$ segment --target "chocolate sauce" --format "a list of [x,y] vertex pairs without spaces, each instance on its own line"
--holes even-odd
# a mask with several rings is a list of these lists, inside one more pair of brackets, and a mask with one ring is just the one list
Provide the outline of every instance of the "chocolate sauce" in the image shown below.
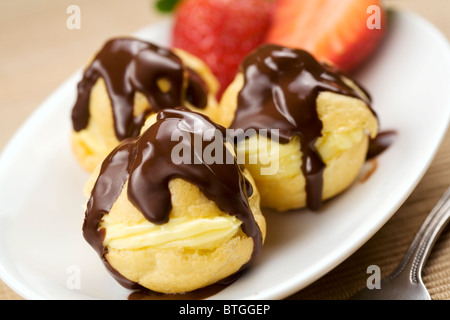
[[206,108],[208,100],[207,90],[207,86],[202,77],[197,73],[193,70],[189,68],[188,70],[189,74],[188,81],[188,85],[186,91],[186,100],[194,106],[198,108],[202,109]]
[[219,284],[215,284],[210,286],[190,292],[178,294],[166,294],[144,289],[137,290],[133,292],[128,296],[128,300],[203,300],[212,296],[223,290],[227,286],[223,286]]
[[189,292],[185,293],[173,294],[161,293],[153,291],[146,289],[141,289],[134,291],[128,296],[128,300],[203,300],[213,296],[226,288],[228,285],[217,283],[212,285]]
[[238,105],[234,121],[230,127],[234,129],[279,129],[279,143],[287,143],[295,136],[300,136],[302,156],[302,171],[306,179],[307,206],[313,210],[318,210],[321,206],[322,200],[323,174],[325,166],[314,146],[315,142],[321,137],[322,124],[316,109],[316,99],[320,92],[328,91],[360,99],[366,102],[370,109],[370,98],[364,97],[343,81],[341,73],[316,61],[312,55],[305,51],[268,44],[261,47],[248,56],[241,66],[245,81],[244,85],[238,96]]
[[[128,179],[128,199],[151,223],[162,224],[167,222],[172,208],[169,182],[173,179],[180,178],[197,186],[206,197],[215,202],[220,209],[242,221],[242,231],[253,240],[254,245],[251,259],[240,269],[243,270],[259,254],[262,244],[262,236],[248,203],[248,193],[251,189],[234,157],[222,142],[221,146],[224,163],[207,164],[203,160],[203,152],[214,140],[204,142],[202,134],[209,130],[220,133],[225,142],[226,132],[224,128],[214,123],[207,117],[184,108],[175,109],[166,109],[158,113],[156,122],[139,137],[127,139],[120,144],[104,161],[88,202],[83,230],[83,234],[88,243],[95,249],[116,279],[128,288],[136,288],[135,283],[130,283],[111,268],[105,258],[106,250],[103,245],[105,231],[98,228],[103,216],[109,213],[122,190],[124,184]],[[175,164],[172,160],[172,149],[182,142],[191,152],[192,163]],[[172,139],[172,132],[183,132],[183,139]],[[200,139],[202,143],[201,150],[191,144]],[[224,160],[234,159],[232,163]]]
[[396,136],[397,136],[397,132],[393,130],[387,130],[389,131],[385,131],[378,133],[377,137],[373,139],[370,139],[369,143],[369,147],[367,155],[367,159],[372,159],[378,156],[391,146],[394,141]]
[[[90,115],[89,106],[91,90],[99,78],[104,79],[112,107],[113,113],[115,134],[119,141],[138,135],[147,116],[151,111],[156,112],[166,108],[173,108],[182,105],[188,91],[194,105],[199,108],[206,107],[207,88],[200,76],[183,64],[182,60],[171,51],[141,40],[130,38],[116,38],[107,42],[84,72],[82,80],[78,83],[78,96],[72,112],[73,129],[78,132],[86,128],[88,124]],[[148,100],[152,109],[137,117],[133,116],[134,97],[136,92],[142,93]],[[160,89],[157,81],[161,79],[168,79],[170,86],[167,92]]]

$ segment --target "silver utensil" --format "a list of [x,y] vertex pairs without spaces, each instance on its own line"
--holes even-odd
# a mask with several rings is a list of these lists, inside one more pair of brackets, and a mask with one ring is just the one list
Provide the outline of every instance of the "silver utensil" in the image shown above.
[[380,289],[364,289],[350,298],[353,300],[432,300],[422,280],[422,270],[436,241],[450,220],[450,187],[430,213],[423,223],[411,244],[406,254],[398,266],[389,276],[382,280]]

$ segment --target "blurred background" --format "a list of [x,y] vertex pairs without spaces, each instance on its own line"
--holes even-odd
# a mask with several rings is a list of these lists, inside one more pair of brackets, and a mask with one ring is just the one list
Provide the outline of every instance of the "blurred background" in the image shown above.
[[[66,79],[85,64],[104,41],[108,38],[120,35],[128,35],[143,27],[169,17],[154,10],[155,0],[41,0],[37,1],[23,0],[0,0],[0,152],[16,131],[45,98],[50,94]],[[450,0],[386,0],[387,7],[401,8],[416,12],[432,22],[450,39],[450,20],[448,16],[450,9]],[[81,9],[81,30],[69,30],[66,26],[67,6],[77,4]],[[0,299],[19,299],[21,298],[0,282]],[[448,133],[444,145],[450,144]],[[431,199],[431,204],[438,199]],[[308,297],[319,297],[315,294]]]

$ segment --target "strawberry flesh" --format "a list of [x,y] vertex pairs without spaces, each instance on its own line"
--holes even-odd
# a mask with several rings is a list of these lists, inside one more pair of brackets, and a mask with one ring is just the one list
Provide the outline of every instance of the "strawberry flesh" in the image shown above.
[[[385,34],[386,28],[386,15],[379,0],[276,0],[273,23],[267,35],[266,42],[307,50],[314,55],[317,59],[331,62],[343,71],[350,72],[354,70],[367,60],[379,45]],[[379,18],[381,28],[368,28],[374,18]],[[374,16],[373,8],[379,9],[379,17]]]
[[270,26],[272,16],[273,2],[265,0],[185,0],[176,8],[172,42],[172,46],[188,51],[203,60],[211,69],[220,82],[221,86],[219,97],[234,78],[242,61],[250,52],[263,43]]

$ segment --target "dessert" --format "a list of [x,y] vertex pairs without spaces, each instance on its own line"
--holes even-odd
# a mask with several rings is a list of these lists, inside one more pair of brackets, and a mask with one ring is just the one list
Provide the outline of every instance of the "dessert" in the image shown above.
[[108,41],[88,65],[78,86],[78,96],[72,111],[73,130],[72,135],[72,143],[75,155],[85,169],[92,171],[119,142],[138,135],[147,117],[151,114],[165,108],[171,108],[183,105],[214,118],[216,116],[218,104],[215,97],[218,89],[218,83],[208,67],[199,59],[180,49],[169,50],[145,41],[133,38],[115,38]]
[[[237,153],[253,177],[260,193],[262,206],[282,211],[305,207],[315,210],[320,208],[323,200],[333,197],[349,187],[356,177],[366,158],[369,138],[375,138],[378,132],[378,122],[376,114],[372,109],[370,96],[357,84],[331,66],[320,63],[306,51],[268,44],[257,49],[244,60],[239,73],[224,94],[220,102],[223,111],[222,124],[236,131]],[[265,168],[276,168],[271,173],[264,172]],[[267,134],[260,134],[266,129],[271,129]]]
[[[385,31],[368,31],[361,8],[367,8],[368,0],[321,1],[261,0],[236,1],[222,0],[186,0],[177,7],[172,45],[176,48],[169,50],[134,38],[116,38],[107,42],[86,69],[78,87],[78,97],[72,112],[73,128],[72,141],[77,158],[86,169],[93,172],[85,190],[88,199],[83,227],[84,238],[92,246],[115,279],[126,288],[150,290],[167,296],[196,291],[228,279],[248,268],[261,251],[266,235],[266,224],[260,206],[282,211],[306,207],[319,211],[323,202],[345,191],[355,180],[366,159],[375,156],[384,150],[385,140],[369,151],[369,143],[380,137],[377,116],[372,108],[370,95],[358,84],[339,70],[352,71],[375,50]],[[329,23],[310,23],[328,12]],[[205,161],[204,157],[207,152],[216,162]]]
[[[89,197],[83,228],[83,234],[88,243],[95,249],[110,272],[121,284],[129,288],[146,288],[153,291],[165,293],[180,293],[192,291],[215,283],[247,268],[260,251],[265,237],[265,221],[259,206],[259,194],[249,173],[238,165],[231,148],[227,145],[225,128],[218,125],[202,114],[183,108],[167,108],[148,118],[140,136],[126,139],[110,153],[92,175],[85,189]],[[213,145],[228,161],[222,164],[205,162],[202,156]],[[187,155],[188,161],[180,161],[172,154],[179,146],[183,147],[183,160]],[[203,139],[208,132],[214,134],[215,139]],[[203,141],[200,148],[193,143],[199,139]]]

